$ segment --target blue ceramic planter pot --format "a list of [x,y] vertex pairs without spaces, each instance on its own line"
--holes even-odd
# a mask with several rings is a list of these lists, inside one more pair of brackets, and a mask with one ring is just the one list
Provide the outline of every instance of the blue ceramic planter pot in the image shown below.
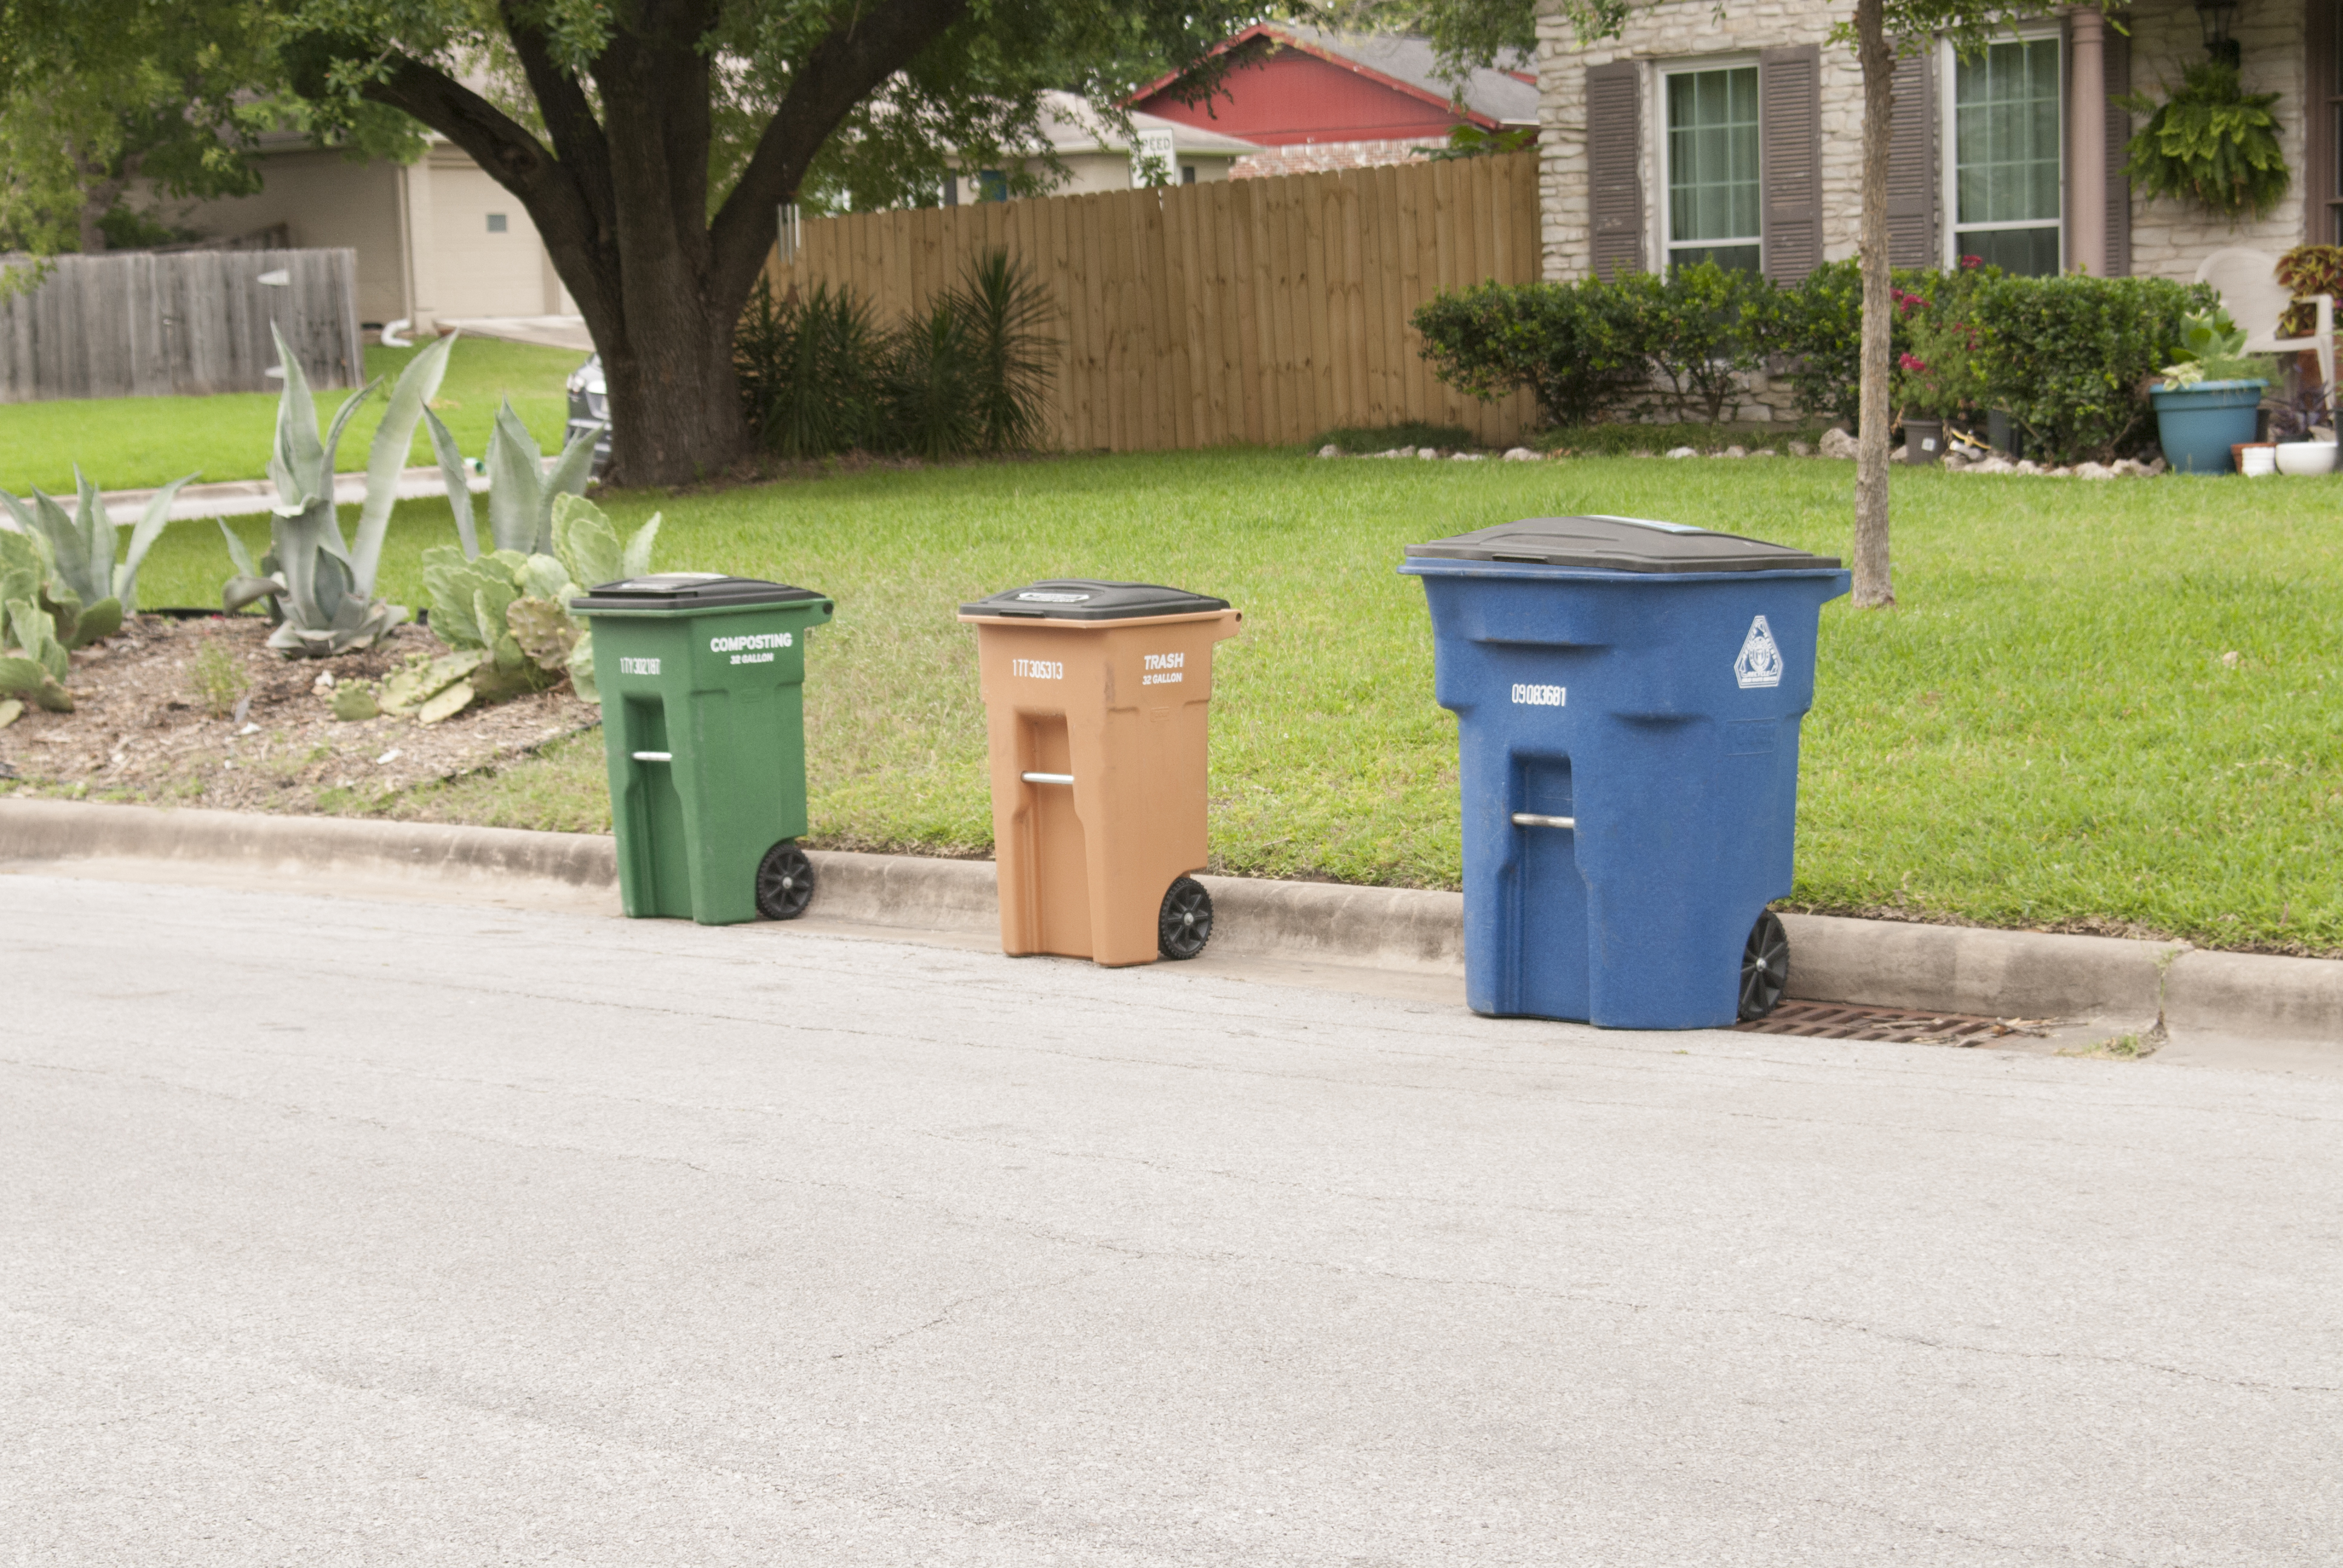
[[2159,443],[2166,459],[2175,472],[2202,475],[2221,475],[2232,471],[2232,444],[2254,442],[2258,433],[2257,408],[2268,384],[2260,380],[2205,381],[2190,387],[2151,391],[2151,399],[2158,418]]

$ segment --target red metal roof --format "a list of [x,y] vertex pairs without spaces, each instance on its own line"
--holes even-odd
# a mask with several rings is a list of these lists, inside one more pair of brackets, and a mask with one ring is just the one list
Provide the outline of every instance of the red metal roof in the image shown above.
[[1242,52],[1245,57],[1231,64],[1208,103],[1183,104],[1168,90],[1177,77],[1163,77],[1126,100],[1129,107],[1267,146],[1417,138],[1439,142],[1460,119],[1489,130],[1497,126],[1495,118],[1468,110],[1459,113],[1446,97],[1342,55],[1292,32],[1264,24],[1248,27],[1216,47],[1215,54]]

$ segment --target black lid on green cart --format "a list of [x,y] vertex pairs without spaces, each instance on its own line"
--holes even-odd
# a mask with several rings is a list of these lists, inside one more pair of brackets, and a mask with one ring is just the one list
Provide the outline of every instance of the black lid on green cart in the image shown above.
[[588,615],[599,611],[643,611],[687,613],[699,609],[823,599],[826,596],[814,590],[763,580],[715,574],[678,572],[656,574],[602,584],[569,602],[571,610]]
[[1760,540],[1674,523],[1609,515],[1528,518],[1405,548],[1406,557],[1527,563],[1656,574],[1838,568],[1839,560]]
[[1159,585],[1086,579],[1045,579],[960,606],[960,614],[970,617],[1010,617],[1084,621],[1098,621],[1220,611],[1231,608],[1227,600]]

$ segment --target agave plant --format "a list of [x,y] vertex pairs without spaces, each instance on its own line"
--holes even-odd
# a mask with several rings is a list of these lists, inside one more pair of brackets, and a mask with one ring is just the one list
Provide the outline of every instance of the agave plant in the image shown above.
[[117,562],[118,528],[106,512],[99,488],[75,467],[78,505],[70,518],[59,502],[35,487],[30,505],[3,489],[0,496],[14,525],[13,537],[23,538],[38,556],[39,573],[32,590],[18,596],[39,606],[52,617],[57,638],[68,648],[87,646],[113,634],[136,609],[136,578],[143,560],[167,523],[169,506],[180,488],[197,476],[190,473],[164,486],[151,498],[131,536],[127,550]]
[[478,698],[489,699],[551,687],[566,673],[581,700],[598,701],[589,626],[568,613],[568,601],[589,586],[647,573],[660,519],[654,515],[623,546],[605,514],[581,497],[561,494],[550,505],[551,555],[501,548],[468,558],[454,547],[437,546],[424,552],[424,580],[431,600],[431,629],[460,655],[480,654],[469,662],[454,656],[386,683],[386,704],[394,713],[417,708],[425,717],[446,717]]
[[354,540],[346,543],[334,499],[335,457],[343,428],[379,382],[371,382],[343,404],[321,440],[313,397],[295,355],[271,323],[286,379],[268,470],[280,499],[272,508],[272,548],[257,562],[224,520],[220,525],[238,575],[223,588],[223,608],[229,613],[265,598],[281,618],[267,644],[288,658],[322,658],[367,648],[406,618],[407,610],[375,596],[375,581],[398,480],[416,429],[444,375],[454,335],[436,339],[412,359],[395,383],[369,449],[366,488]]
[[[545,556],[553,550],[552,513],[558,498],[581,495],[590,475],[594,445],[605,427],[598,424],[585,428],[568,444],[548,472],[538,446],[508,399],[495,417],[484,462],[490,482],[488,508],[491,548]],[[451,433],[427,407],[423,414],[443,473],[465,558],[476,558],[480,554],[465,461]]]

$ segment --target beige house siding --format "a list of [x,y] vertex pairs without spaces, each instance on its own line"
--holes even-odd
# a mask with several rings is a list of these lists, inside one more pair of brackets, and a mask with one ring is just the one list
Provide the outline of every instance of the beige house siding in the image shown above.
[[[458,148],[443,144],[433,146],[418,167],[427,179],[410,181],[410,206],[422,206],[416,186],[427,185],[431,240],[417,246],[417,255],[431,256],[429,285],[419,303],[431,317],[442,318],[576,314],[550,267],[547,253],[528,215],[517,199]],[[491,216],[502,216],[502,231],[490,229]]]
[[[1773,2],[1717,9],[1711,0],[1672,0],[1637,13],[1623,37],[1581,48],[1567,19],[1550,15],[1540,17],[1542,266],[1548,279],[1575,279],[1592,272],[1591,211],[1586,176],[1586,67],[1624,59],[1642,65],[1642,184],[1647,263],[1656,256],[1665,184],[1661,65],[1706,56],[1754,58],[1760,48],[1811,44],[1821,45],[1820,106],[1823,250],[1826,260],[1854,256],[1859,239],[1862,80],[1850,50],[1826,41],[1832,27],[1853,14],[1851,0],[1815,6]],[[2270,217],[2233,226],[2178,203],[2132,198],[2131,272],[2189,279],[2206,255],[2232,245],[2279,252],[2304,241],[2306,9],[2301,0],[2245,0],[2237,30],[2247,91],[2277,92],[2296,188]],[[2183,0],[2157,0],[2130,15],[2132,85],[2151,94],[2204,55],[2196,9]],[[1938,50],[1929,50],[1940,109],[1949,94]]]
[[354,162],[331,150],[299,149],[272,154],[264,158],[264,188],[254,196],[184,204],[160,203],[170,220],[208,237],[233,238],[283,225],[293,248],[352,248],[357,256],[357,308],[362,321],[378,322],[407,314],[398,186],[401,169],[387,162]]
[[[1125,152],[1064,154],[1060,158],[1069,173],[1066,180],[1052,186],[1048,194],[1054,196],[1095,194],[1132,189],[1131,156]],[[1227,180],[1234,156],[1224,152],[1180,149],[1175,157],[1174,183],[1209,184]],[[969,179],[962,176],[960,201],[973,199]],[[1176,171],[1192,168],[1196,172],[1193,182],[1184,181]]]
[[[359,318],[376,324],[404,318],[426,331],[444,318],[578,315],[525,208],[460,149],[437,141],[417,163],[403,166],[386,161],[353,162],[334,152],[297,147],[266,154],[262,160],[264,188],[253,196],[161,206],[169,219],[207,237],[234,237],[283,224],[296,248],[347,246],[357,252]],[[503,214],[505,229],[490,231],[489,215]]]

